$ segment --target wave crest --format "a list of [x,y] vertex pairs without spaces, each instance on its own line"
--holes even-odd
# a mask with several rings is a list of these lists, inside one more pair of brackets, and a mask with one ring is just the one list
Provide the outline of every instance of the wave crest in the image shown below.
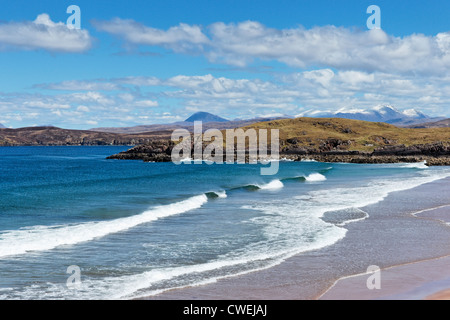
[[327,178],[323,175],[319,173],[313,173],[304,178],[306,181],[311,182],[318,182],[327,180]]
[[207,195],[198,195],[185,200],[166,205],[158,206],[150,209],[140,214],[128,217],[105,221],[80,223],[72,225],[42,226],[36,226],[10,231],[6,231],[0,234],[0,258],[3,257],[24,254],[31,251],[43,251],[50,250],[65,245],[72,245],[103,237],[107,235],[124,231],[144,223],[153,221],[170,216],[180,214],[200,207],[207,202]]

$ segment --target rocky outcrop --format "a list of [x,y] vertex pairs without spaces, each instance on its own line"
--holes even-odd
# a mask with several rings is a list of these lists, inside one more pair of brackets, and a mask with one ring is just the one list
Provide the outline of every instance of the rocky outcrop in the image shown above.
[[450,155],[450,145],[439,142],[440,143],[429,144],[425,144],[409,146],[402,145],[386,146],[381,148],[375,149],[372,154],[376,156],[385,155],[392,155],[394,154],[398,156],[428,155],[429,156],[446,156]]
[[157,140],[145,145],[136,146],[126,151],[108,157],[107,159],[130,160],[142,160],[146,162],[171,162],[171,154],[174,144],[171,140]]
[[442,156],[438,157],[430,156],[406,156],[388,155],[378,156],[370,154],[365,154],[360,153],[352,155],[342,154],[343,155],[335,154],[317,154],[309,155],[306,157],[300,157],[294,160],[299,160],[306,159],[315,160],[321,162],[332,162],[355,163],[379,164],[388,163],[405,163],[426,162],[426,165],[431,166],[450,166],[450,156]]
[[[318,152],[314,150],[307,151],[303,150],[301,154],[298,154],[295,160],[299,161],[305,159],[309,159],[324,162],[366,163],[404,163],[425,162],[430,166],[443,166],[450,165],[450,144],[441,142],[436,143],[416,145],[411,146],[399,145],[385,146],[380,148],[376,148],[373,152],[345,151],[338,150]],[[292,157],[293,153],[288,154]]]
[[[323,162],[369,163],[410,163],[426,161],[426,164],[430,166],[437,166],[450,165],[450,145],[441,142],[432,144],[428,144],[409,146],[400,145],[388,146],[376,149],[372,153],[356,151],[341,150],[337,147],[341,145],[350,145],[351,143],[347,141],[333,140],[327,140],[319,149],[295,146],[295,147],[284,145],[280,151],[280,158],[284,158],[296,161],[308,159]],[[134,147],[124,152],[108,157],[108,159],[133,160],[141,160],[149,162],[167,162],[171,161],[171,154],[174,144],[171,140],[159,140],[146,145]],[[246,161],[248,161],[248,150],[247,152]]]

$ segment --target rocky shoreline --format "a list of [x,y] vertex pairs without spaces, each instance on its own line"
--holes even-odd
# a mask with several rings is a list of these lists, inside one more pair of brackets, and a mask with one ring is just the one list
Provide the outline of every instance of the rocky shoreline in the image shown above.
[[[285,148],[280,151],[279,159],[297,161],[303,161],[312,160],[322,162],[366,163],[380,164],[383,163],[407,163],[424,162],[429,166],[446,166],[450,165],[450,144],[438,143],[408,146],[402,145],[398,145],[388,146],[376,149],[372,152],[350,151],[337,150],[323,151],[314,149],[300,148]],[[149,144],[137,146],[123,152],[108,157],[107,159],[130,160],[141,160],[145,162],[172,162],[171,155],[175,143],[171,141],[163,140],[158,141],[154,141]],[[260,158],[257,160],[267,160],[267,158]],[[247,153],[246,162],[248,162],[249,157]],[[203,160],[214,160],[212,159],[204,158]]]

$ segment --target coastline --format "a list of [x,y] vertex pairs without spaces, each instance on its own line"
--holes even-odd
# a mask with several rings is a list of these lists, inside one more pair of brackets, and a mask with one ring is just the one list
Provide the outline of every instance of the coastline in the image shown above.
[[[306,252],[294,256],[271,268],[238,276],[225,278],[210,284],[171,290],[152,296],[142,298],[154,300],[164,299],[215,300],[229,299],[260,300],[283,300],[344,299],[351,296],[355,299],[406,299],[445,298],[450,287],[450,272],[441,266],[448,266],[450,251],[447,244],[450,240],[450,227],[441,221],[433,218],[421,216],[420,212],[426,212],[428,216],[433,214],[434,209],[442,211],[442,207],[450,205],[445,196],[450,190],[450,177],[428,183],[409,190],[393,192],[381,202],[361,209],[369,213],[369,218],[363,221],[349,224],[346,237],[334,244],[316,251]],[[349,281],[362,280],[362,290],[373,292],[366,288],[367,270],[368,265],[378,265],[382,271],[383,290],[375,297],[355,294],[359,287],[344,286],[345,290],[335,291]],[[445,197],[438,197],[435,190]],[[387,285],[392,278],[391,286]],[[394,283],[402,283],[400,287]]]

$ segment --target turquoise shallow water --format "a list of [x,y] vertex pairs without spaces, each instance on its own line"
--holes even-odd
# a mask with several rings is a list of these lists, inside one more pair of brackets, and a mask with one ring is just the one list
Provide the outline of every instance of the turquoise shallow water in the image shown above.
[[[138,161],[105,160],[106,156],[122,151],[129,147],[0,147],[0,299],[93,299],[132,298],[154,294],[172,288],[210,282],[222,277],[270,267],[295,254],[332,245],[346,236],[346,225],[357,222],[363,223],[369,215],[360,208],[380,201],[392,192],[409,189],[450,175],[449,167],[427,167],[422,164],[362,165],[308,162],[281,162],[279,172],[274,176],[260,176],[260,165],[231,164],[215,165],[200,164],[145,163]],[[79,266],[81,284],[76,290],[66,286],[69,266]]]

